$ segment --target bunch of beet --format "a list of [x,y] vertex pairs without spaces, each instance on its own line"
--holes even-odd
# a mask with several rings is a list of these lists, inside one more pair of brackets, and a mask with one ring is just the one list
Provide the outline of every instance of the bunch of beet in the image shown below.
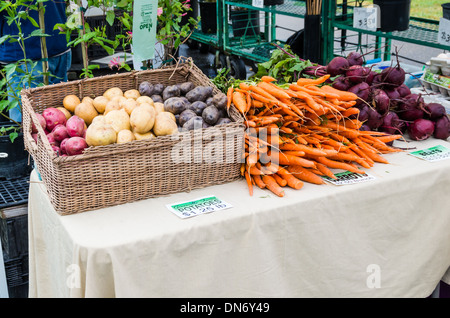
[[444,106],[436,103],[425,103],[423,97],[417,94],[412,94],[409,88],[404,84],[406,73],[401,67],[399,62],[378,72],[373,71],[371,67],[365,66],[363,56],[357,52],[352,52],[346,57],[340,56],[333,58],[326,67],[326,71],[333,79],[331,86],[337,89],[354,93],[359,97],[355,106],[359,109],[358,119],[364,123],[360,129],[367,130],[380,131],[392,134],[403,134],[407,132],[412,140],[423,140],[433,136],[444,140],[449,137],[450,125]]

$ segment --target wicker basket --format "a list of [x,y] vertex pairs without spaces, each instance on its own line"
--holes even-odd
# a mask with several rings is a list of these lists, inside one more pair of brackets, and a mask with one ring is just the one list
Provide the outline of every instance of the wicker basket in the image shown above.
[[244,142],[244,126],[241,118],[233,108],[229,109],[232,123],[180,133],[174,136],[161,136],[154,139],[134,141],[129,143],[88,148],[82,155],[64,157],[58,156],[52,149],[43,129],[38,124],[38,137],[36,143],[31,136],[31,122],[38,123],[35,112],[41,113],[45,108],[61,106],[65,95],[74,94],[82,98],[86,96],[95,97],[103,94],[108,88],[119,87],[123,90],[136,89],[142,81],[158,82],[166,85],[189,81],[197,85],[208,85],[214,87],[214,93],[220,92],[209,79],[195,65],[187,64],[146,71],[137,71],[45,86],[22,91],[23,116],[25,147],[32,156],[45,185],[52,204],[57,212],[62,215],[72,214],[190,190],[230,182],[240,178],[240,164]]

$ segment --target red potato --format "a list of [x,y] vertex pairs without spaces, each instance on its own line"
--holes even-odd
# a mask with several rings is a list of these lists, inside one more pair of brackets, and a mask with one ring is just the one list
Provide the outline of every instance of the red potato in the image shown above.
[[71,137],[66,141],[65,145],[65,149],[66,153],[70,156],[82,154],[84,150],[84,149],[88,148],[88,144],[87,144],[85,139],[81,137]]
[[57,145],[52,145],[53,152],[54,150],[59,156],[61,153],[60,147],[56,146]]
[[60,110],[56,108],[51,107],[46,109],[45,109],[42,114],[46,121],[46,128],[48,131],[52,131],[55,127],[56,125],[61,124],[65,125],[67,121],[65,114]]
[[67,130],[70,137],[83,137],[85,133],[86,128],[85,121],[81,118],[75,115],[72,116],[72,117],[67,120],[66,125]]
[[60,145],[61,153],[63,154],[67,154],[66,149],[66,145],[67,141],[71,138],[69,137],[70,138],[66,138],[61,141]]
[[68,131],[65,125],[59,124],[52,130],[52,131],[54,138],[56,141],[60,142],[64,139],[68,138],[69,136]]
[[[46,129],[46,120],[43,116],[42,114],[37,113],[35,114],[38,119],[39,123],[44,130]],[[38,132],[36,127],[34,123],[32,123],[32,133],[36,133]]]
[[46,135],[48,140],[50,144],[50,145],[54,146],[53,145],[59,146],[60,142],[56,140],[54,135],[51,131],[50,133]]

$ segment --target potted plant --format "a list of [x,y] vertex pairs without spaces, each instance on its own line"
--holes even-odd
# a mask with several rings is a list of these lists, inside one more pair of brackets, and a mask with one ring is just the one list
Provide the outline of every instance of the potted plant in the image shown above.
[[[5,34],[0,39],[0,45],[7,41],[17,43],[22,51],[24,58],[6,65],[0,71],[1,76],[0,85],[0,114],[3,118],[0,127],[0,178],[11,179],[16,179],[29,175],[31,168],[28,153],[25,149],[23,131],[21,121],[12,119],[9,111],[14,111],[19,114],[21,119],[21,102],[20,95],[21,87],[26,87],[37,86],[36,77],[38,75],[42,77],[42,81],[41,85],[45,85],[48,81],[51,74],[48,73],[48,57],[47,53],[44,29],[44,0],[37,3],[22,0],[13,2],[9,1],[1,1],[1,7],[0,11],[4,15],[8,25],[15,25],[18,31],[17,34]],[[25,41],[33,37],[40,37],[42,60],[42,72],[37,72],[36,67],[39,62],[28,59],[26,54],[25,45]],[[22,27],[24,19],[37,28],[28,35],[23,34]],[[39,21],[37,21],[28,14],[31,10],[39,11]]]

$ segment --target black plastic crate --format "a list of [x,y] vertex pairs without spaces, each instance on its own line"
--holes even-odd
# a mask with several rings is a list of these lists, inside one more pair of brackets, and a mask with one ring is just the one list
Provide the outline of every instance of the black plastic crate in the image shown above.
[[0,209],[5,209],[3,208],[24,204],[28,202],[29,184],[29,175],[21,178],[10,180],[4,180],[0,181]]
[[9,298],[28,298],[29,270],[29,264],[28,253],[19,258],[4,261],[6,277],[8,289]]
[[0,219],[0,229],[1,241],[4,258],[5,260],[14,259],[26,254],[28,254],[28,220],[27,205],[19,207],[15,211],[11,209],[11,211],[17,215],[13,216],[5,215],[4,210]]

